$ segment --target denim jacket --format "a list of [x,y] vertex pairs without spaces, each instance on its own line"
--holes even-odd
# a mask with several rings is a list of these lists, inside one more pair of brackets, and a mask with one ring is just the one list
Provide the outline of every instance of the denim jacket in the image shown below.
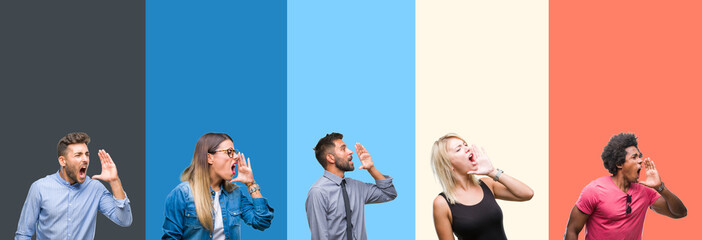
[[[249,198],[245,196],[241,186],[235,189],[230,193],[225,190],[222,185],[219,199],[221,208],[225,239],[230,240],[240,240],[240,230],[241,220],[256,229],[261,230],[265,230],[270,226],[273,215],[273,210],[268,204],[266,198]],[[197,217],[192,193],[189,182],[185,181],[178,185],[167,197],[165,207],[165,220],[163,226],[164,233],[161,239],[212,239],[212,232],[203,227],[200,223]],[[211,190],[212,199],[214,199],[214,191]]]

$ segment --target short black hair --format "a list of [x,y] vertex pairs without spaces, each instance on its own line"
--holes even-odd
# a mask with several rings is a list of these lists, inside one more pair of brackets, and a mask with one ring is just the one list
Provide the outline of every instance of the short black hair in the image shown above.
[[334,141],[338,139],[343,139],[343,134],[334,132],[325,135],[327,136],[321,138],[317,144],[313,149],[315,153],[315,157],[323,168],[326,168],[327,161],[326,160],[326,154],[330,153],[334,149],[335,145]]
[[57,153],[58,157],[63,156],[64,156],[66,150],[68,145],[82,143],[86,144],[86,145],[90,143],[90,138],[86,133],[80,132],[71,132],[73,133],[69,133],[60,139],[57,145]]
[[633,146],[638,149],[637,137],[632,133],[620,133],[611,137],[608,143],[604,148],[601,157],[603,161],[604,167],[613,175],[617,173],[617,166],[624,164],[626,157],[626,148]]

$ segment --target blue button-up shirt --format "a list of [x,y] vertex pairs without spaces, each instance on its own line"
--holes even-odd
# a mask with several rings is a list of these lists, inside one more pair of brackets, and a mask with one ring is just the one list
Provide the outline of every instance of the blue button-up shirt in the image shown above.
[[[240,240],[240,220],[258,230],[264,230],[269,227],[273,218],[273,210],[268,204],[266,198],[249,198],[245,196],[241,187],[236,188],[231,192],[227,192],[222,185],[219,199],[220,203],[225,239],[230,240]],[[178,185],[167,197],[165,207],[165,220],[163,226],[164,233],[161,239],[212,239],[212,232],[203,227],[198,220],[193,197],[189,182],[185,181]],[[214,192],[211,191],[212,199],[214,199]]]
[[15,239],[31,239],[36,230],[37,240],[48,239],[64,239],[68,240],[79,239],[94,239],[97,211],[99,211],[111,220],[120,226],[126,227],[132,224],[132,216],[128,198],[116,199],[99,181],[88,178],[83,182],[70,185],[58,172],[35,181],[31,186],[22,210],[17,229]]

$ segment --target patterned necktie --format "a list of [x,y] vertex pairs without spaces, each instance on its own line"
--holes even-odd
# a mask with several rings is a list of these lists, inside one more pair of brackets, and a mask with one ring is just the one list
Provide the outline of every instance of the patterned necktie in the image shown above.
[[351,213],[349,198],[346,189],[346,184],[345,179],[342,179],[341,184],[342,192],[344,200],[345,209],[346,215],[345,220],[346,218],[346,226],[347,224],[346,232],[347,240],[351,240],[353,239],[352,234]]

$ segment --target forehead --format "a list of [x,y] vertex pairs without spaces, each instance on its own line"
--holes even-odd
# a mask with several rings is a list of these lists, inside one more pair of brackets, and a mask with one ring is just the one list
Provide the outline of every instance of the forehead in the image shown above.
[[449,138],[447,141],[448,148],[453,148],[462,145],[466,144],[467,143],[463,140],[458,138],[452,137],[453,138]]
[[629,156],[635,154],[640,154],[640,151],[634,146],[629,146],[631,147],[627,147],[625,150],[627,154],[627,156]]
[[222,142],[218,145],[218,148],[222,149],[226,149],[233,148],[233,143],[232,141],[227,139],[228,140],[226,140]]
[[74,144],[70,144],[66,146],[68,147],[66,148],[68,153],[85,152],[89,151],[88,150],[88,148],[86,144],[84,143],[78,143]]
[[341,147],[345,145],[346,145],[344,141],[341,139],[336,139],[333,141],[335,145],[335,147]]

